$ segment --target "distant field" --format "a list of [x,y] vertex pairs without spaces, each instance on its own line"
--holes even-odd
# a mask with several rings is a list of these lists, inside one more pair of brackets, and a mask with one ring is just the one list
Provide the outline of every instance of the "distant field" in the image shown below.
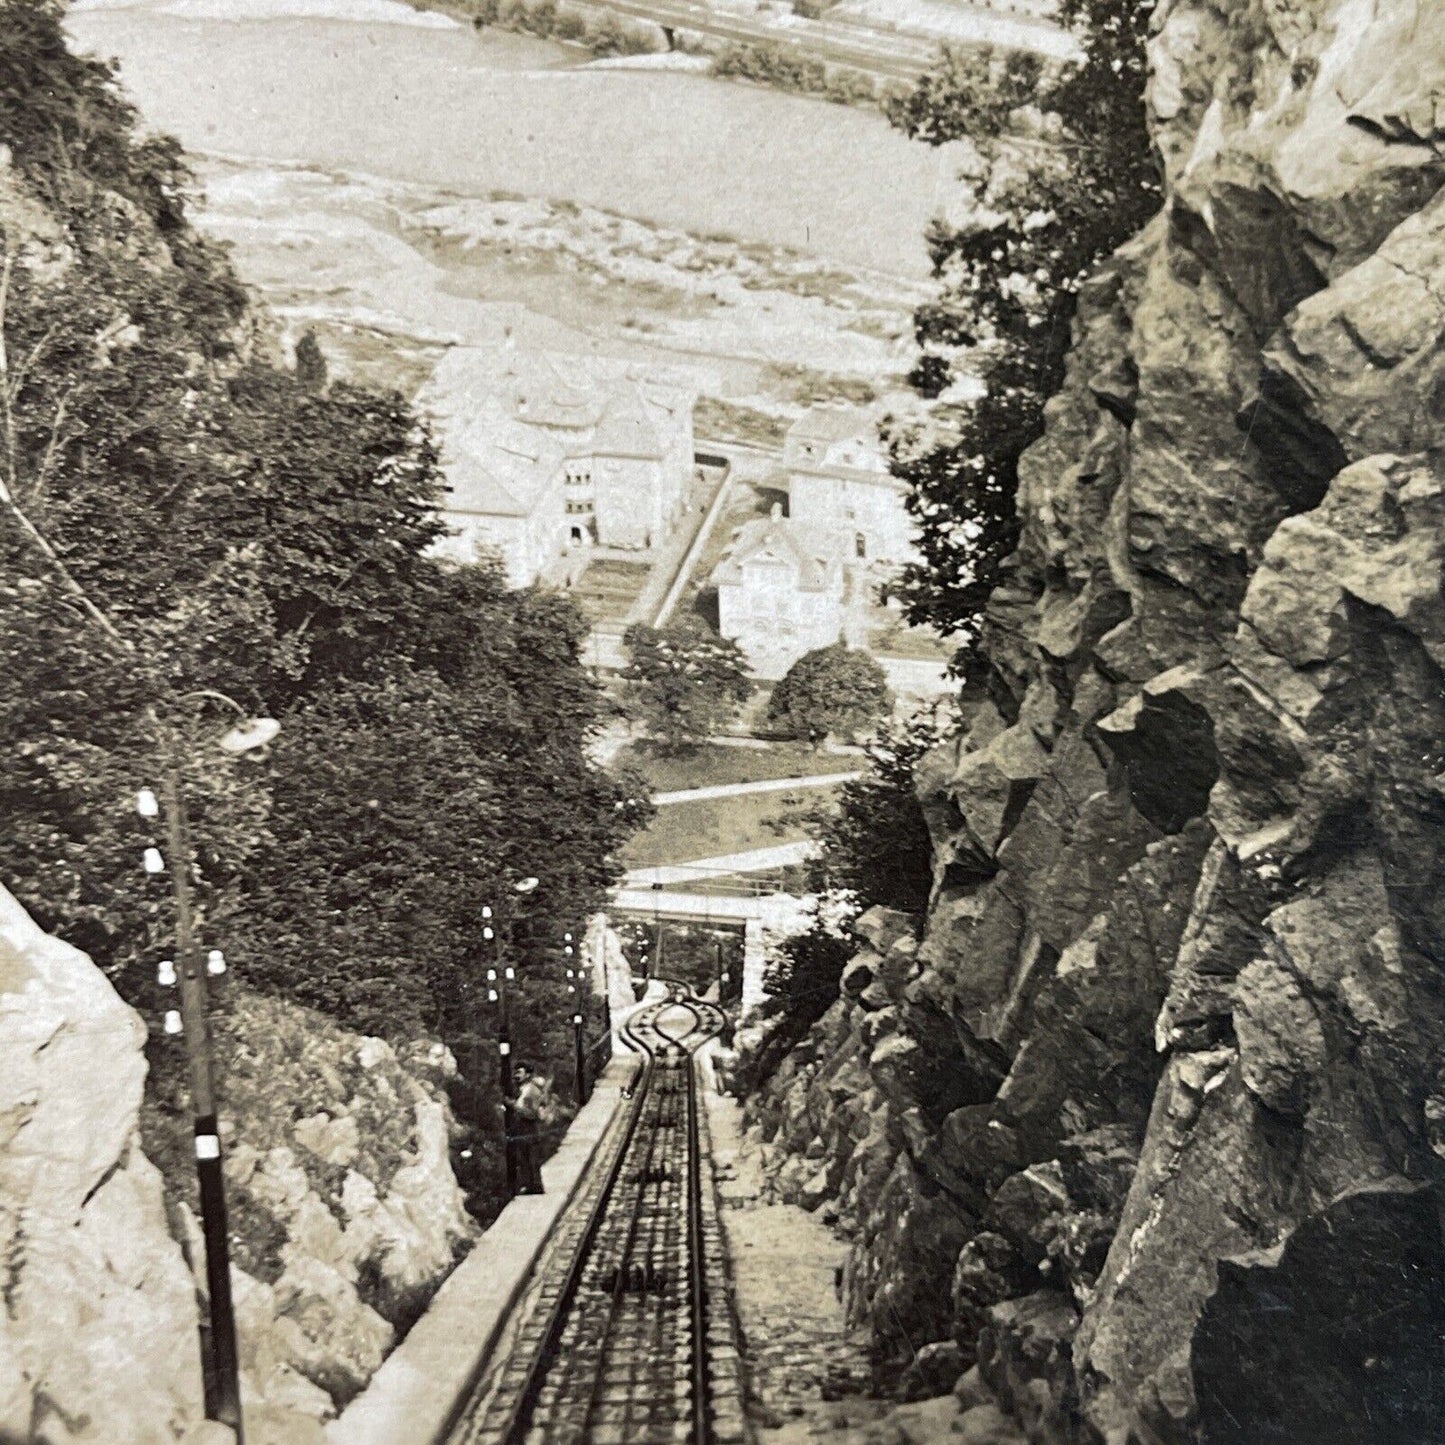
[[818,788],[799,793],[800,802],[788,803],[788,794],[770,793],[679,804],[659,809],[650,827],[631,841],[623,854],[623,862],[630,868],[682,863],[700,858],[726,855],[812,837],[817,828],[808,821],[815,810],[828,806],[836,797],[836,788]]
[[[765,749],[704,745],[683,753],[666,753],[647,741],[630,744],[617,755],[615,764],[638,766],[656,793],[809,775],[856,771],[859,765],[855,757],[831,754],[794,743],[775,743]],[[770,795],[772,806],[777,807],[781,794]]]

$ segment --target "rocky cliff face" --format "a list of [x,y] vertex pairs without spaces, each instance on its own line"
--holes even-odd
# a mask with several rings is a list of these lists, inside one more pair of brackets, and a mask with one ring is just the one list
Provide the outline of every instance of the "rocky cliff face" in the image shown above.
[[[0,888],[0,1439],[70,1442],[172,1442],[202,1428],[197,1301],[204,1279],[203,1245],[186,1201],[193,1187],[187,1125],[145,1103],[145,1026],[83,954],[38,930],[11,896]],[[305,1010],[243,994],[226,1017],[219,1039],[236,1298],[248,1440],[299,1445],[323,1438],[320,1423],[367,1381],[473,1235],[448,1158],[449,1115],[440,1086],[452,1063],[440,1046],[418,1046],[401,1057],[384,1041],[347,1034]],[[142,1127],[172,1186],[142,1150]]]
[[[400,1050],[380,1039],[351,1034],[315,1012],[233,987],[230,1009],[218,1020],[218,1065],[228,1196],[235,1246],[237,1319],[243,1372],[257,1404],[248,1414],[248,1441],[269,1418],[278,1440],[303,1442],[368,1382],[398,1339],[425,1306],[476,1234],[450,1163],[451,1114],[443,1087],[456,1065],[442,1045],[422,1042]],[[192,1195],[191,1161],[167,1161],[167,1177],[182,1200]],[[182,1231],[202,1282],[202,1248],[190,1208],[182,1205]],[[177,1138],[176,1120],[147,1119],[147,1137]]]
[[936,895],[920,945],[884,916],[869,920],[873,947],[844,976],[843,997],[754,1105],[764,1127],[797,1154],[777,1179],[788,1195],[835,1211],[852,1237],[851,1308],[871,1325],[883,1365],[966,1375],[960,1404],[981,1412],[986,1387],[1034,1440],[1140,1442],[1438,1438],[1445,1402],[1439,1191],[1445,1153],[1445,686],[1445,465],[1445,201],[1445,31],[1438,8],[1410,0],[1308,0],[1244,6],[1163,0],[1156,15],[1149,111],[1167,182],[1165,212],[1091,280],[1081,297],[1068,380],[1022,473],[1023,537],[1010,580],[988,610],[988,682],[966,701],[967,733],[930,759],[922,789],[935,840]]
[[140,1150],[138,1121],[146,1069],[142,1053],[145,1027],[83,954],[40,931],[10,895],[0,887],[0,1440],[171,1442],[200,1414],[201,1372],[193,1285],[180,1248],[167,1231],[161,1174]]

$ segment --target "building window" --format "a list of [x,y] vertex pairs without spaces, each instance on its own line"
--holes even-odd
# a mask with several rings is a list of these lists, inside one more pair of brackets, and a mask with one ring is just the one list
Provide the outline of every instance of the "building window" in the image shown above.
[[862,532],[857,532],[854,541],[856,557],[860,559],[866,559],[867,555],[867,540],[866,535]]

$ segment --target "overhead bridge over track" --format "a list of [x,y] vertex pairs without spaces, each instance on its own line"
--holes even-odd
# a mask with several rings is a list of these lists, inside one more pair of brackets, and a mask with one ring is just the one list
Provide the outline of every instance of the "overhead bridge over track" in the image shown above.
[[[808,900],[777,891],[760,891],[754,894],[706,892],[707,879],[690,886],[700,891],[661,887],[639,888],[625,886],[613,891],[609,912],[659,921],[674,921],[740,927],[744,935],[742,995],[741,1001],[744,1014],[764,1000],[765,933],[786,934],[803,930],[811,913]],[[732,890],[737,881],[729,878],[725,884]]]

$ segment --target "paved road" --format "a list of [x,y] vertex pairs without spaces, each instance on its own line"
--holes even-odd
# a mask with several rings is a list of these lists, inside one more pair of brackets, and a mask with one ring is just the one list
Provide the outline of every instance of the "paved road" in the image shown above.
[[801,840],[732,854],[698,859],[688,863],[652,866],[631,870],[625,875],[623,886],[630,889],[651,888],[670,885],[684,885],[716,877],[779,869],[800,864],[817,855],[820,846],[813,840]]
[[[699,0],[578,0],[582,5],[594,4],[663,26],[704,32],[721,39],[753,44],[771,43],[829,63],[841,64],[876,75],[911,82],[933,66],[941,43],[937,37],[880,30],[856,21],[823,19],[808,21],[791,16],[786,26],[737,12],[718,10]],[[982,5],[962,5],[957,8],[967,16],[974,43],[1031,48],[1048,55],[1067,55],[1074,43],[1065,31],[1048,21],[1012,14],[1002,14]]]
[[755,794],[831,786],[853,781],[863,776],[861,769],[854,771],[718,785],[653,794],[654,805],[662,806]]

